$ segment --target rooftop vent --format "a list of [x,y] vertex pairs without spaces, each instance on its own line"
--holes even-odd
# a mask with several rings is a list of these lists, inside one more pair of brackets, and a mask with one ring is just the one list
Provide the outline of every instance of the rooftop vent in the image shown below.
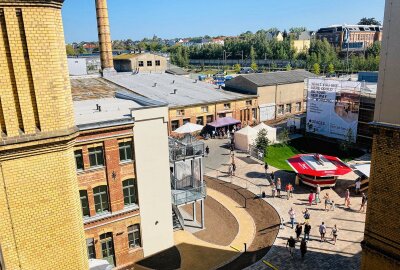
[[173,85],[175,82],[175,80],[173,80],[172,83]]
[[196,79],[195,78],[194,83],[197,83],[198,80]]
[[174,88],[173,93],[169,93],[172,94],[176,94],[178,90],[179,89],[175,89]]
[[154,83],[153,87],[156,87],[157,85],[157,83]]

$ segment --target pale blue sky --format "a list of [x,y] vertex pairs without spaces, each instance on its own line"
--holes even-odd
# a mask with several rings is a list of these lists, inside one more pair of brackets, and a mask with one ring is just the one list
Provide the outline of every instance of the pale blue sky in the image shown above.
[[[155,35],[166,38],[211,35],[237,35],[248,30],[253,31],[275,27],[283,30],[295,26],[303,26],[313,30],[333,24],[345,23],[350,24],[357,23],[361,17],[373,17],[383,22],[384,0],[258,0],[139,0],[108,0],[112,39],[125,39],[129,38],[136,40]],[[65,34],[67,42],[97,40],[95,5],[95,0],[65,0],[63,11]]]

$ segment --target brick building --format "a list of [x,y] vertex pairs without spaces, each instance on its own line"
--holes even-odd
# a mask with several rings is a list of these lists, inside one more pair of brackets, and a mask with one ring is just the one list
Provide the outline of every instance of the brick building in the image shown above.
[[398,27],[400,23],[400,2],[395,0],[386,0],[384,25],[386,30],[384,34],[379,74],[377,95],[376,99],[374,121],[371,126],[374,134],[373,139],[371,171],[368,194],[368,202],[364,236],[361,269],[400,269],[400,232],[399,227],[400,217],[399,213],[400,201],[399,189],[400,185],[398,178],[400,174],[400,108],[397,103],[400,98],[399,84],[400,86],[399,67],[400,57],[399,53],[400,47],[400,33]]
[[340,52],[341,51],[347,51],[347,37],[349,44],[349,51],[360,52],[364,51],[375,42],[382,40],[382,26],[374,25],[337,25],[333,26],[319,29],[316,33],[316,38],[321,40],[325,39]]
[[[106,259],[118,269],[129,269],[137,260],[169,247],[173,244],[172,239],[172,223],[171,192],[169,174],[168,149],[165,149],[165,171],[156,176],[155,172],[150,172],[151,179],[144,175],[144,170],[149,171],[148,166],[138,166],[137,161],[142,162],[145,155],[143,150],[136,151],[138,145],[145,145],[148,151],[155,153],[162,159],[162,150],[151,147],[154,143],[148,135],[140,136],[140,134],[154,134],[155,139],[162,142],[163,138],[167,138],[167,120],[159,118],[163,122],[151,124],[150,118],[167,117],[167,108],[163,105],[154,101],[137,96],[108,82],[101,78],[91,79],[71,79],[75,111],[75,119],[79,132],[74,148],[76,167],[88,255],[90,259]],[[157,191],[157,205],[148,206],[153,197],[151,193],[155,193],[154,184],[163,189]],[[151,156],[151,162],[145,159],[146,165],[158,164],[161,168],[162,162]],[[161,224],[154,229],[154,224],[149,225],[153,214],[157,217],[157,221]],[[139,110],[145,112],[147,116],[137,123]],[[154,106],[162,108],[164,113],[152,112]],[[164,131],[155,132],[158,126],[164,127]],[[147,108],[144,103],[153,107]],[[147,221],[147,227],[142,223]],[[130,109],[134,110],[130,116]],[[159,211],[164,211],[162,216]],[[145,123],[146,127],[140,126]]]
[[77,132],[74,122],[72,101],[68,73],[61,13],[62,0],[0,0],[0,218],[0,269],[14,270],[23,269],[45,270],[52,269],[88,269],[88,264],[78,190],[78,185],[74,161],[73,149]]

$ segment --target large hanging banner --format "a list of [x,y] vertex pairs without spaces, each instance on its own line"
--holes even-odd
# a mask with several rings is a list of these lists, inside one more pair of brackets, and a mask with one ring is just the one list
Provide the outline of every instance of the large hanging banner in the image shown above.
[[306,128],[307,132],[313,133],[333,138],[356,141],[357,128],[359,111],[361,83],[356,81],[337,80],[318,78],[308,79],[307,117],[307,121]]

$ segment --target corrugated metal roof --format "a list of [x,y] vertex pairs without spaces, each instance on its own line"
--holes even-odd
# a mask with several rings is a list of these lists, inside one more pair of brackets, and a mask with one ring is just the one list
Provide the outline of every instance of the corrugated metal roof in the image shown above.
[[302,82],[307,78],[316,77],[318,76],[314,74],[305,70],[299,70],[282,71],[263,73],[258,73],[242,75],[238,76],[230,81],[226,82],[226,87],[230,87],[235,88],[235,81],[243,78],[256,85],[259,87],[280,84],[286,84]]

